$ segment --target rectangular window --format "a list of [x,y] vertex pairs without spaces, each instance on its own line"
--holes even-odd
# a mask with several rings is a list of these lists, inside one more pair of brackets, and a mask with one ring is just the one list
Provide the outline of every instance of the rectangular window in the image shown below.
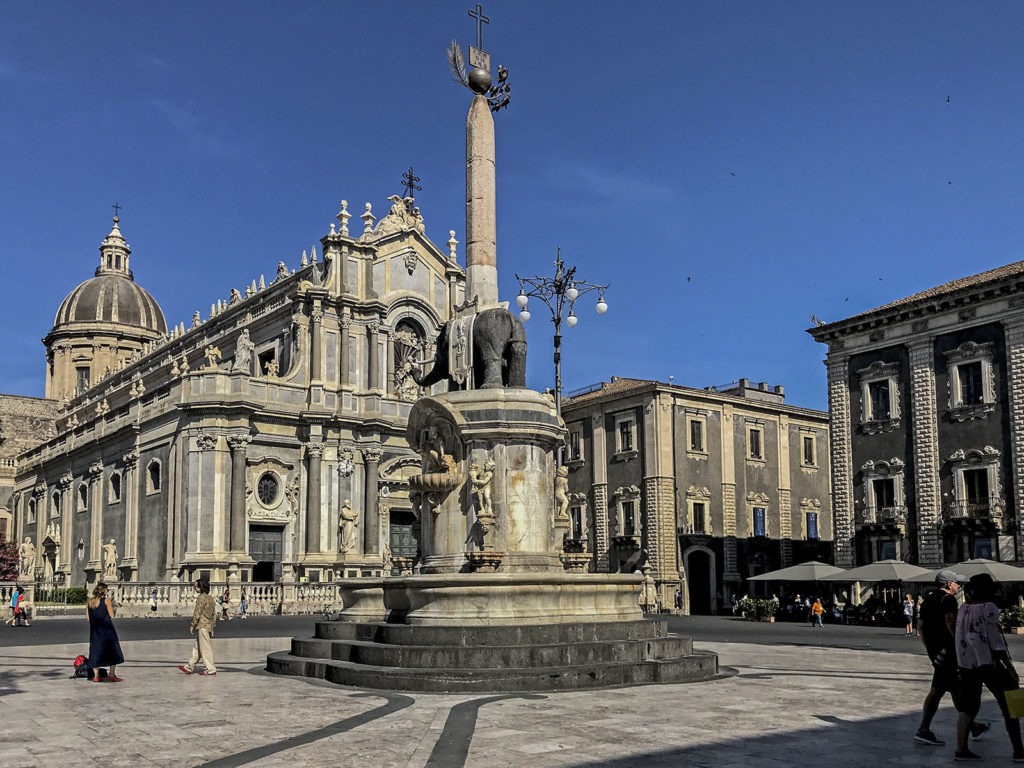
[[278,374],[278,366],[276,358],[276,349],[272,348],[259,354],[257,359],[259,372],[263,375],[269,375],[273,376]]
[[980,538],[974,540],[972,558],[993,559],[993,542],[991,538]]
[[888,379],[873,381],[868,384],[869,404],[869,413],[871,421],[886,421],[890,419],[891,410],[890,393],[890,383]]
[[962,471],[963,483],[966,500],[970,504],[979,504],[988,502],[989,492],[988,469],[971,469]]
[[754,537],[766,537],[766,510],[762,507],[753,507],[753,519]]
[[883,509],[895,506],[895,482],[893,478],[873,479],[872,481],[875,505],[876,509]]
[[621,520],[623,536],[635,536],[634,506],[634,502],[630,500],[621,502],[621,508],[622,520]]
[[579,540],[583,538],[583,533],[582,522],[583,518],[582,513],[582,508],[579,506],[574,506],[570,508],[570,516],[572,527],[571,538]]
[[577,461],[582,460],[582,437],[580,431],[569,432],[569,461]]
[[633,443],[633,421],[623,421],[618,423],[618,436],[619,444],[618,448],[620,452],[625,452],[634,450]]
[[809,540],[815,540],[819,538],[818,527],[818,512],[808,512],[806,515],[806,528],[807,534],[806,538]]
[[702,502],[692,502],[692,524],[694,533],[706,533],[706,505]]
[[762,429],[758,427],[752,427],[748,429],[748,457],[752,459],[763,459],[762,436]]
[[700,420],[694,419],[689,422],[690,426],[689,437],[689,447],[691,451],[701,452],[705,452],[704,433],[704,422]]
[[893,560],[897,559],[897,542],[893,540],[884,540],[879,542],[879,548],[878,552],[879,560]]
[[816,440],[814,436],[806,435],[802,438],[803,448],[803,463],[807,466],[816,466]]
[[962,363],[957,366],[957,374],[959,379],[961,404],[966,406],[984,403],[984,393],[982,363],[978,361],[966,363]]
[[89,367],[76,367],[76,394],[81,394],[90,388],[90,371]]
[[8,539],[8,522],[7,518],[0,518],[0,544],[6,543]]

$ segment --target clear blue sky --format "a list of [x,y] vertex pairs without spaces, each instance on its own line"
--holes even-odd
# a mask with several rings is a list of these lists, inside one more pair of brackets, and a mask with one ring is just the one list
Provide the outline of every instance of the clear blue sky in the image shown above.
[[[510,72],[512,107],[497,116],[499,273],[503,299],[515,297],[514,274],[551,271],[556,247],[591,282],[611,282],[608,313],[599,319],[588,298],[577,327],[566,333],[564,365],[567,390],[621,374],[705,387],[743,377],[785,385],[791,403],[826,408],[824,352],[806,333],[809,312],[833,321],[957,277],[1024,258],[1024,44],[1024,2],[528,2],[488,2],[484,45]],[[417,196],[431,239],[442,245],[453,228],[464,242],[464,122],[470,94],[449,79],[444,52],[451,37],[468,45],[475,33],[466,2],[76,2],[0,5],[0,249],[2,269],[0,392],[42,395],[44,359],[41,343],[65,294],[93,273],[115,200],[122,204],[122,229],[132,246],[134,273],[175,325],[285,260],[291,265],[326,232],[343,197],[357,215],[367,200],[381,213],[406,167],[413,165],[424,189]],[[537,306],[530,324],[529,385],[551,385],[551,327]]]

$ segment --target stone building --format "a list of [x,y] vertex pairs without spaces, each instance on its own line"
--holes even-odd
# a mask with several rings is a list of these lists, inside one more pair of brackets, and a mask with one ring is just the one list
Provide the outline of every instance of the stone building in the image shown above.
[[671,606],[676,587],[680,587],[688,613],[715,613],[736,594],[745,591],[744,578],[809,559],[831,559],[832,519],[829,476],[827,414],[785,404],[783,388],[742,380],[729,387],[698,389],[646,380],[613,377],[612,381],[571,397],[563,403],[563,414],[569,434],[565,460],[569,468],[569,491],[572,547],[592,552],[591,569],[601,571],[633,567],[645,550],[663,607]]
[[128,266],[131,251],[116,222],[100,246],[101,260],[95,276],[74,289],[60,305],[53,329],[45,336],[48,401],[9,397],[0,403],[0,424],[10,430],[4,408],[26,402],[50,420],[32,445],[19,445],[0,501],[20,539],[30,537],[39,554],[31,570],[36,577],[80,585],[102,578],[126,583],[186,581],[199,575],[230,582],[320,582],[408,568],[416,553],[414,512],[406,480],[421,464],[404,439],[408,411],[423,392],[410,377],[415,361],[432,356],[431,339],[464,297],[465,271],[456,263],[454,231],[445,250],[430,242],[412,198],[390,197],[391,209],[378,222],[367,202],[358,231],[350,235],[346,202],[330,230],[294,270],[280,262],[269,280],[262,275],[213,303],[205,321],[199,313],[169,330],[157,302],[136,283]]
[[17,463],[17,456],[40,442],[56,435],[57,402],[51,400],[13,395],[0,395],[0,543],[17,538],[14,523],[13,496]]
[[828,345],[827,360],[837,565],[848,566],[894,557],[927,567],[975,557],[1012,561],[1024,560],[1024,527],[1017,521],[1024,491],[1021,469],[1024,445],[1024,261],[934,287],[873,310],[808,330],[815,340]]

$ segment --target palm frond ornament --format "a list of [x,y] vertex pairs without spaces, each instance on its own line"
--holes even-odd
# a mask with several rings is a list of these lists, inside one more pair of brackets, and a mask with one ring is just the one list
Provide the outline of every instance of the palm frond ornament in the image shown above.
[[461,47],[457,41],[453,39],[450,43],[447,52],[447,56],[450,70],[454,80],[461,85],[467,88],[470,87],[467,75],[465,59]]

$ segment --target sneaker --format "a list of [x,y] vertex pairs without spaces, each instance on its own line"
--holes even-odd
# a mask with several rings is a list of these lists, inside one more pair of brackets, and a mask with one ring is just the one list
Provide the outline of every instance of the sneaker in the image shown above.
[[918,731],[913,740],[918,743],[933,746],[944,746],[945,742],[937,738],[929,729],[928,731]]
[[216,672],[211,672],[204,670],[197,673],[203,676],[213,676],[217,674]]
[[972,738],[977,739],[982,738],[985,733],[989,731],[990,727],[990,724],[986,722],[972,722],[970,730]]
[[967,761],[982,760],[981,756],[968,750],[961,751],[955,751],[953,760],[957,761]]
[[1015,752],[1012,758],[1013,762],[1019,762],[1024,763],[1024,752]]
[[178,669],[186,674],[191,674],[194,672],[193,671],[189,669],[184,665],[178,665]]

